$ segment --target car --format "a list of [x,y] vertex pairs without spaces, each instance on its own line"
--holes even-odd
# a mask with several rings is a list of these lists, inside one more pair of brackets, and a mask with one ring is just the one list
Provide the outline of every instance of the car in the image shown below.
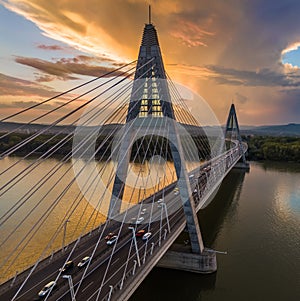
[[148,232],[144,234],[142,238],[142,240],[148,240],[149,238],[152,234],[151,232]]
[[146,231],[147,230],[141,229],[143,230],[138,230],[140,231],[136,232],[136,237],[140,237],[144,235]]
[[111,245],[115,243],[118,237],[119,236],[114,235],[114,236],[110,238],[107,242],[107,245]]
[[174,194],[174,195],[178,195],[179,193],[179,188],[177,187],[173,190]]
[[145,208],[143,209],[142,209],[140,214],[143,215],[146,213],[147,209]]
[[164,204],[164,199],[160,198],[157,202],[158,206],[158,208],[162,207],[163,202]]
[[64,273],[70,270],[74,267],[74,262],[72,261],[67,261],[65,265],[61,268],[58,270],[61,271],[63,273]]
[[54,289],[58,286],[57,285],[55,281],[50,281],[50,282],[46,284],[43,288],[38,294],[39,297],[43,297],[47,295],[45,294],[48,294],[50,290]]
[[110,233],[109,232],[107,236],[105,236],[105,240],[110,240],[114,235],[115,237],[115,233],[111,232]]
[[80,269],[81,268],[85,266],[90,260],[90,257],[88,256],[84,257],[77,265]]
[[144,221],[144,217],[140,217],[136,220],[136,224],[140,224]]

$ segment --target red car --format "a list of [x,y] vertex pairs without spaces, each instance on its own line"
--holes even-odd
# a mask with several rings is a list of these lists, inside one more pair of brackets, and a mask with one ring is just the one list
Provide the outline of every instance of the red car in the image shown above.
[[115,237],[115,233],[111,232],[112,233],[108,233],[108,234],[105,238],[105,240],[110,240],[114,235]]
[[139,230],[137,233],[136,231],[136,237],[141,237],[145,234],[146,230],[142,229],[143,230]]

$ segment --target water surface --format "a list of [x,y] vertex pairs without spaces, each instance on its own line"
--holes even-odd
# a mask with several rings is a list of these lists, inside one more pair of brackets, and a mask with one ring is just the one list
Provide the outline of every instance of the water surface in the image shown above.
[[[131,301],[169,300],[212,301],[218,300],[227,301],[267,300],[278,301],[284,300],[291,301],[300,301],[300,165],[283,163],[252,163],[250,173],[232,171],[224,181],[214,201],[205,209],[200,211],[199,217],[205,245],[220,251],[227,251],[227,255],[217,254],[218,271],[211,275],[201,275],[178,271],[159,268],[155,268],[144,281],[132,297]],[[182,234],[179,240],[184,240],[187,234]]]

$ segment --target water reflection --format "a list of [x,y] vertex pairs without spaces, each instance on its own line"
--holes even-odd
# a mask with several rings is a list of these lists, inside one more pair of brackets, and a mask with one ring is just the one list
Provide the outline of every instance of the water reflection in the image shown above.
[[163,301],[170,300],[174,301],[191,300],[200,301],[203,292],[213,291],[216,283],[216,273],[208,275],[203,275],[197,274],[174,270],[171,271],[167,269],[159,268],[154,268],[148,276],[129,300],[134,301],[140,300]]
[[[232,220],[236,219],[237,206],[239,205],[238,201],[241,193],[245,176],[245,172],[240,170],[232,170],[228,176],[224,179],[220,188],[217,194],[214,199],[209,206],[204,209],[199,211],[198,215],[200,224],[203,234],[204,241],[207,246],[212,246],[224,222],[225,218]],[[228,187],[232,187],[232,189],[228,189]]]

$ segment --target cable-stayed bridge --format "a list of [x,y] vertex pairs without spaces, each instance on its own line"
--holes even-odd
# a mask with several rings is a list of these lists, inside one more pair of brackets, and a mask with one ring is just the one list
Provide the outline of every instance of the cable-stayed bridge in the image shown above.
[[[155,265],[202,273],[211,273],[217,270],[216,252],[204,246],[196,212],[209,203],[228,172],[238,164],[246,168],[245,153],[248,147],[241,140],[234,104],[230,109],[225,130],[216,126],[206,127],[192,115],[176,86],[166,74],[155,27],[150,21],[145,26],[138,59],[62,93],[2,118],[1,123],[19,121],[23,122],[0,134],[1,144],[0,196],[3,207],[0,218],[1,232],[1,257],[0,270],[3,283],[0,287],[0,300],[127,300]],[[189,234],[189,240],[183,248],[167,251],[184,228]],[[30,127],[37,124],[47,124],[30,131]]]

